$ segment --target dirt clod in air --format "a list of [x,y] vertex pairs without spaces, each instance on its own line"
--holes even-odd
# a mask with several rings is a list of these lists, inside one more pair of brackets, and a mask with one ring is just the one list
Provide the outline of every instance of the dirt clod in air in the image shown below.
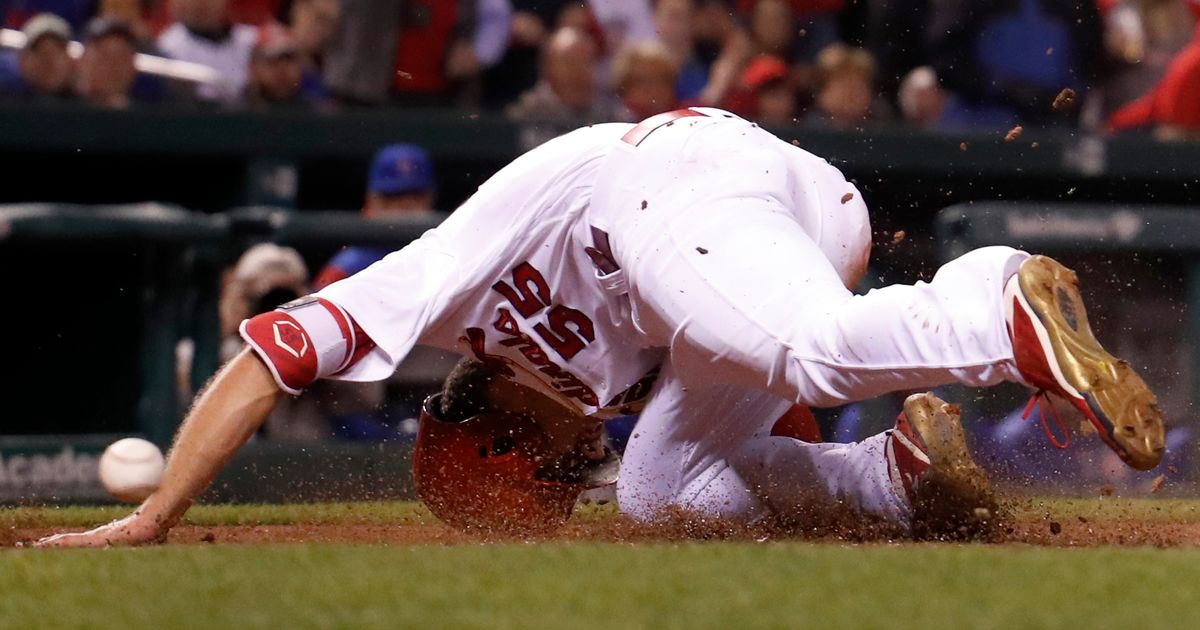
[[1073,106],[1076,100],[1076,92],[1070,88],[1064,88],[1056,97],[1052,104],[1052,110],[1059,111]]
[[1023,131],[1023,127],[1019,125],[1009,130],[1003,139],[1007,142],[1011,142],[1019,138]]
[[645,210],[648,206],[648,202],[646,200],[642,200],[641,203],[641,209]]
[[1166,475],[1160,475],[1153,479],[1151,490],[1151,493],[1156,493],[1161,490],[1165,483],[1166,479]]
[[894,245],[899,243],[903,241],[907,237],[905,230],[898,230],[892,234],[892,244]]
[[709,251],[705,248],[701,247],[696,247],[696,251],[702,255],[706,255]]
[[854,198],[854,194],[849,192],[842,195],[841,202],[843,205],[849,202]]
[[960,142],[959,146],[960,150],[965,152],[966,151],[968,147],[968,143],[964,141],[965,142]]

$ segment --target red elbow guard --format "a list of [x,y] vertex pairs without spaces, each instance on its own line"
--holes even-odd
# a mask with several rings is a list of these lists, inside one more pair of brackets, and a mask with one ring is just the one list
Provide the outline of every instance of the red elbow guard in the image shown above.
[[375,345],[341,308],[326,300],[310,296],[285,305],[278,310],[261,314],[242,322],[239,333],[269,369],[281,389],[293,395],[298,395],[316,380],[342,371],[366,354]]

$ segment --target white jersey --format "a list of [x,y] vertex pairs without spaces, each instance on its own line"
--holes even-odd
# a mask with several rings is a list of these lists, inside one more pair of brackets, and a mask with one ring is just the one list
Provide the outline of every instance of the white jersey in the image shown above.
[[606,124],[577,130],[524,155],[490,179],[441,226],[354,276],[329,286],[317,295],[343,308],[378,347],[339,377],[351,380],[375,380],[387,377],[415,344],[435,346],[509,367],[517,380],[566,401],[584,413],[609,415],[637,408],[631,404],[644,397],[663,356],[663,350],[646,347],[621,310],[620,272],[603,275],[585,249],[594,245],[586,216],[600,165],[630,124]]
[[[648,342],[636,318],[631,316],[624,273],[608,258],[603,231],[624,212],[637,212],[643,208],[592,208],[593,198],[614,199],[629,185],[654,181],[656,172],[643,172],[644,182],[608,181],[603,172],[619,166],[626,152],[635,146],[630,139],[677,123],[652,119],[640,125],[602,124],[576,130],[523,155],[491,178],[442,225],[355,276],[331,285],[316,295],[343,308],[378,346],[372,353],[336,377],[351,380],[385,379],[415,344],[430,345],[509,367],[518,381],[567,402],[583,413],[604,417],[635,411],[649,390],[665,355],[665,347]],[[784,198],[799,222],[826,251],[844,278],[861,272],[867,252],[861,248],[846,249],[845,242],[863,242],[868,226],[863,201],[830,205],[813,202],[829,180],[836,183],[839,197],[845,184],[842,174],[818,157],[772,138],[774,149],[788,155],[791,177],[753,172],[737,161],[729,161],[726,177],[710,179],[711,196],[719,196],[732,180],[757,187],[765,197]],[[686,127],[724,124],[749,129],[752,125],[723,111],[699,108],[676,129],[657,133],[687,133]],[[688,202],[706,197],[705,181],[699,181]],[[836,212],[837,221],[823,215]]]

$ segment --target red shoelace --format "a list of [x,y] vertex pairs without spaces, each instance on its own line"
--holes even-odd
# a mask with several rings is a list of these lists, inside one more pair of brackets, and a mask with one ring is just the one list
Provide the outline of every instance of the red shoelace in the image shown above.
[[[1071,435],[1066,425],[1050,400],[1045,390],[1038,390],[1031,397],[1022,414],[1022,419],[1028,419],[1035,405],[1038,407],[1041,425],[1051,444],[1058,449],[1065,449],[1070,445]],[[1050,407],[1050,413],[1061,430],[1064,437],[1061,442],[1054,434],[1049,423],[1045,407]]]

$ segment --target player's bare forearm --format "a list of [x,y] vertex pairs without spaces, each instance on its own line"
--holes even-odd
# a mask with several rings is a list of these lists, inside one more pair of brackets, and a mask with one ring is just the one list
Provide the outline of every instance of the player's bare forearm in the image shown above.
[[144,502],[139,511],[168,528],[175,524],[198,495],[208,486],[219,471],[262,424],[281,395],[268,370],[250,351],[245,350],[231,361],[200,394],[180,429],[168,457],[161,487]]
[[59,535],[39,541],[42,546],[98,546],[112,544],[136,544],[160,538],[177,523],[198,495],[208,486],[219,471],[261,425],[281,395],[266,366],[248,351],[244,351],[225,366],[198,397],[194,406],[183,423],[168,457],[161,485],[130,517],[84,533]]

